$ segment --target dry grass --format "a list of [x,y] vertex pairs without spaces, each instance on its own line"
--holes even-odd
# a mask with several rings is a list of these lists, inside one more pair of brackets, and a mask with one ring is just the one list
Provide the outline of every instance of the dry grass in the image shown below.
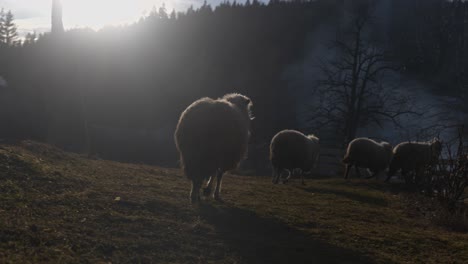
[[468,235],[449,231],[435,226],[424,218],[407,213],[405,202],[398,193],[398,186],[389,185],[376,181],[329,179],[307,181],[308,186],[301,186],[298,180],[288,185],[272,185],[269,178],[238,176],[226,176],[223,189],[224,202],[205,201],[198,209],[188,205],[189,182],[177,170],[148,166],[86,159],[77,155],[62,152],[49,146],[31,142],[24,142],[17,146],[4,146],[0,148],[0,263],[82,263],[323,263],[415,263],[463,263],[468,261]]

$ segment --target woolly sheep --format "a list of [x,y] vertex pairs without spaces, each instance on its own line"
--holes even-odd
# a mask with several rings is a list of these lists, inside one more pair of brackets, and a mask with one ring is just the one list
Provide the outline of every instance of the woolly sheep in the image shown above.
[[317,162],[319,154],[319,139],[313,135],[309,135],[307,136],[298,131],[292,130],[283,130],[275,135],[272,140],[270,146],[270,158],[273,169],[273,183],[277,184],[283,171],[288,171],[288,176],[285,181],[286,182],[289,178],[294,170],[299,169],[301,172],[301,176],[302,184],[304,184],[304,172],[309,172]]
[[426,142],[404,142],[399,144],[394,148],[393,152],[394,156],[389,168],[389,172],[386,181],[387,181],[399,170],[401,170],[401,174],[406,178],[407,174],[412,171],[416,171],[416,177],[420,176],[419,175],[425,167],[437,161],[437,160],[441,153],[442,148],[442,144],[438,139],[434,138],[432,141]]
[[207,197],[211,192],[214,180],[212,176],[216,175],[217,181],[214,197],[216,199],[220,198],[221,183],[224,172],[237,168],[241,160],[246,158],[250,131],[251,113],[252,101],[247,97],[240,94],[228,94],[223,97],[218,99],[206,98],[199,99],[190,105],[181,115],[174,136],[177,149],[180,155],[181,164],[186,176],[191,180],[192,184],[190,195],[190,199],[192,203],[199,203],[199,191],[204,181],[207,180],[207,186],[203,192]]
[[389,165],[391,161],[393,153],[392,152],[392,147],[389,143],[385,142],[379,143],[371,139],[367,138],[356,138],[349,143],[343,162],[346,164],[345,177],[347,180],[351,166],[355,166],[357,174],[359,174],[358,168],[366,168],[370,170],[373,174],[370,178],[377,176],[380,172],[385,170]]

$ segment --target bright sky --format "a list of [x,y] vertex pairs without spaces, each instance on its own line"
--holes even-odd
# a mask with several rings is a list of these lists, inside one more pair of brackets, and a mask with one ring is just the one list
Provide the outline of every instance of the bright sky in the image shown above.
[[[114,25],[123,24],[136,21],[141,17],[149,13],[153,7],[160,7],[164,2],[168,11],[174,9],[178,11],[183,11],[192,5],[196,8],[203,4],[203,0],[62,0],[63,6],[63,20],[65,28],[86,27],[91,27],[97,29],[107,25]],[[13,10],[19,30],[22,35],[35,30],[39,32],[50,31],[51,4],[52,0],[0,0],[0,8],[3,7],[7,10]],[[214,5],[219,4],[223,0],[207,0]]]

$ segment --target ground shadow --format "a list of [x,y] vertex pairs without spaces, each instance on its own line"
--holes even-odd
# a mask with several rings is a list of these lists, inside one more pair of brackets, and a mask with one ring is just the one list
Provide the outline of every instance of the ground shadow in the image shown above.
[[242,259],[242,263],[374,263],[371,259],[357,252],[337,247],[316,239],[310,234],[304,233],[292,228],[277,220],[260,217],[253,212],[225,205],[216,207],[210,204],[206,204],[200,207],[200,214],[202,219],[215,227],[217,232],[222,240],[226,242],[233,250],[239,254]]
[[300,187],[301,190],[312,193],[328,194],[332,194],[344,197],[348,199],[354,200],[359,202],[362,203],[366,203],[371,205],[384,207],[388,206],[388,202],[384,198],[376,197],[372,197],[364,195],[362,195],[358,193],[350,192],[342,190],[331,189],[327,189],[311,187]]
[[379,191],[386,192],[393,194],[398,194],[402,193],[411,192],[412,191],[411,187],[406,184],[405,182],[401,181],[396,182],[394,181],[386,183],[382,181],[376,180],[355,181],[351,180],[346,180],[348,181],[344,181],[341,183],[336,183],[345,186],[353,186],[360,187],[377,190]]

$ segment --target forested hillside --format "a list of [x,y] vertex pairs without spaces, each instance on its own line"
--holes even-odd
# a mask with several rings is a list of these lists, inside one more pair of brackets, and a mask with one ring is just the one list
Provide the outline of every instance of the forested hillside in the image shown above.
[[[247,93],[253,101],[256,119],[253,124],[250,157],[245,166],[262,170],[267,166],[266,153],[269,140],[279,129],[306,127],[298,117],[297,103],[303,96],[298,97],[285,78],[285,72],[291,70],[290,65],[301,63],[310,43],[322,43],[326,41],[315,30],[326,23],[331,36],[348,30],[349,14],[356,11],[364,1],[321,0],[317,1],[274,1],[267,3],[255,1],[244,4],[226,2],[214,8],[206,4],[199,8],[176,13],[161,7],[132,25],[105,28],[96,32],[88,29],[74,29],[61,34],[43,34],[36,40],[30,36],[23,44],[3,43],[0,49],[0,75],[8,85],[1,89],[1,121],[4,125],[0,133],[3,139],[31,138],[51,143],[66,149],[118,160],[146,162],[175,167],[177,161],[172,134],[181,111],[194,100],[205,96],[219,97],[229,92]],[[377,5],[373,10],[365,41],[371,41],[385,52],[385,59],[391,62],[394,70],[406,78],[417,80],[427,92],[453,96],[464,99],[467,88],[467,3],[462,1],[431,0],[422,2],[396,0],[392,1],[376,1]],[[450,106],[461,113],[466,110],[462,104]],[[317,57],[315,67],[319,67],[321,58]],[[295,76],[308,73],[299,71]],[[386,10],[382,16],[382,4]],[[314,84],[305,83],[313,89]],[[358,127],[365,121],[355,123]]]

